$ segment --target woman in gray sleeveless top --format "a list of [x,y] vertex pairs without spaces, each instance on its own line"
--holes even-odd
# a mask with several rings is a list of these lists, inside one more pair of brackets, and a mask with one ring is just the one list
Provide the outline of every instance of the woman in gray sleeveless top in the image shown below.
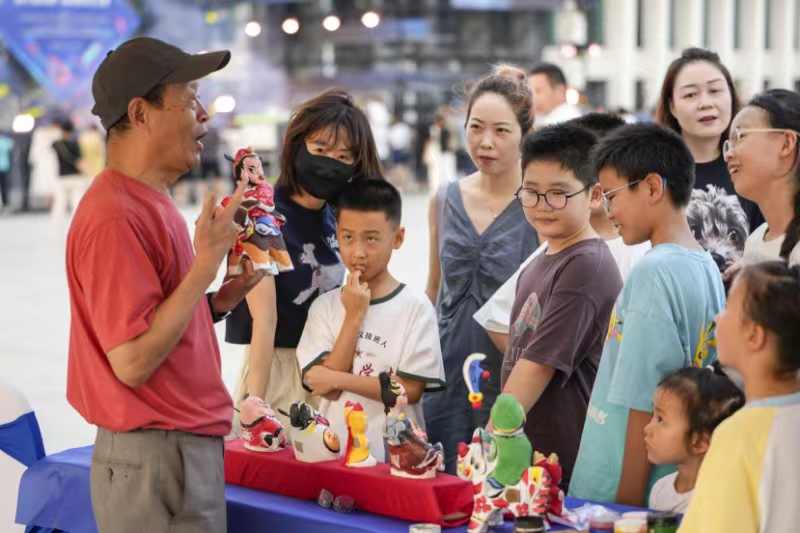
[[[468,442],[475,428],[487,424],[491,407],[499,391],[503,355],[494,345],[483,328],[473,318],[474,314],[538,246],[538,238],[513,195],[521,184],[520,147],[522,136],[530,130],[533,122],[531,99],[524,72],[508,67],[502,67],[476,84],[470,96],[467,112],[467,141],[469,153],[479,170],[460,181],[447,184],[431,202],[431,261],[427,294],[436,303],[447,386],[444,392],[423,396],[427,432],[432,442],[441,442],[445,448],[446,470],[454,474],[459,442]],[[488,356],[481,366],[491,374],[488,380],[482,380],[483,406],[474,410],[468,400],[468,390],[462,374],[462,365],[468,355],[478,352]]]

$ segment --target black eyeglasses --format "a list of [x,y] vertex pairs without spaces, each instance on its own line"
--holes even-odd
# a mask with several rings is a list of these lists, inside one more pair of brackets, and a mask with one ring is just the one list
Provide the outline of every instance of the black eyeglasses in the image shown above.
[[535,208],[539,203],[540,198],[544,198],[546,204],[551,208],[555,210],[560,210],[566,207],[569,198],[573,197],[587,190],[591,185],[587,185],[579,191],[572,193],[567,193],[564,191],[556,189],[549,190],[544,193],[539,193],[535,190],[530,188],[520,187],[515,194],[516,197],[522,206],[526,208]]

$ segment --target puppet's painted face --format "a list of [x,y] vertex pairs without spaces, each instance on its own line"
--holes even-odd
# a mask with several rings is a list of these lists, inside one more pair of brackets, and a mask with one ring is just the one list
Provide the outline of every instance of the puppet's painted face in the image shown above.
[[256,156],[248,156],[243,160],[242,172],[241,174],[242,178],[247,179],[250,186],[257,186],[263,184],[265,181],[261,160]]

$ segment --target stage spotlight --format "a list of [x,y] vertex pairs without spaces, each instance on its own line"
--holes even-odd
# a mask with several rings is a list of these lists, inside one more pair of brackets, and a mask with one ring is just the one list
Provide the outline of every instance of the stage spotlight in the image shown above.
[[295,18],[288,18],[283,21],[282,26],[282,30],[287,34],[291,35],[295,34],[299,31],[300,27],[299,21]]
[[250,21],[245,27],[245,32],[249,37],[253,38],[257,36],[261,33],[262,29],[260,24],[255,21]]
[[569,105],[577,105],[580,100],[580,93],[577,89],[569,88],[566,92],[566,100]]
[[373,11],[367,11],[362,15],[361,20],[362,24],[366,27],[371,29],[377,27],[380,23],[380,16],[377,12]]
[[26,133],[30,132],[34,129],[35,121],[34,117],[29,114],[18,114],[14,119],[12,125],[12,130],[16,133]]
[[222,95],[217,98],[214,103],[214,110],[219,113],[228,113],[232,112],[235,108],[236,102],[233,96],[227,95]]
[[341,25],[341,21],[340,18],[334,15],[328,15],[323,21],[323,27],[328,31],[333,32],[339,29]]

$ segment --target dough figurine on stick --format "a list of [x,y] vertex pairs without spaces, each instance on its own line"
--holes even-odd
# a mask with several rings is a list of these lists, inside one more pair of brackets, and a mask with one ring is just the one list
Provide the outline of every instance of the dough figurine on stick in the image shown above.
[[[268,274],[274,276],[294,269],[281,232],[281,227],[287,220],[275,210],[274,190],[264,177],[262,161],[250,148],[238,150],[234,158],[225,157],[232,162],[235,181],[247,180],[247,184],[241,205],[234,218],[234,222],[238,231],[237,239],[228,259],[228,276],[235,276],[243,272],[242,259],[247,256],[251,261],[255,270],[266,270]],[[228,196],[222,200],[222,205],[226,206],[232,197]]]

